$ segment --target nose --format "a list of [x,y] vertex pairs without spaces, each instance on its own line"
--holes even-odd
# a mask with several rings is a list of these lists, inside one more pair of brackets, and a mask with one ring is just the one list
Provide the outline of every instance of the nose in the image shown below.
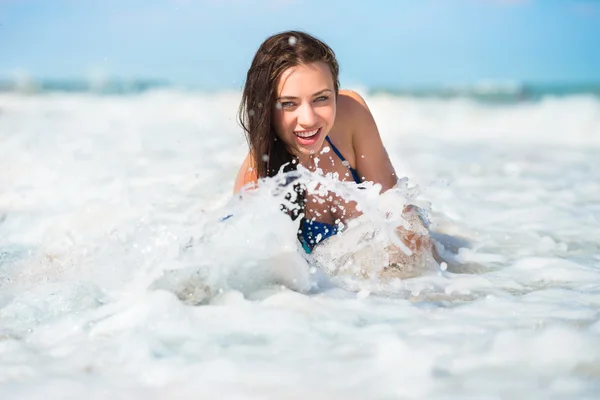
[[311,103],[302,105],[299,109],[298,120],[299,125],[306,128],[311,128],[317,123],[318,117]]

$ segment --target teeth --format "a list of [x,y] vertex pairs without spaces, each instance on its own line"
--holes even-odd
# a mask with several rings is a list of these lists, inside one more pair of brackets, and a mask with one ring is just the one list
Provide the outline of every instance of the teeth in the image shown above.
[[302,138],[307,138],[313,136],[317,133],[319,129],[316,129],[311,131],[307,131],[297,132],[299,131],[294,132],[296,135]]

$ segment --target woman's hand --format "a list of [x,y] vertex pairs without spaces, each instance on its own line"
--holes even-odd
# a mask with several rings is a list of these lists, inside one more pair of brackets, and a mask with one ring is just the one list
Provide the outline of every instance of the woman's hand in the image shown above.
[[414,253],[419,253],[431,247],[429,232],[423,220],[420,215],[416,206],[412,205],[407,205],[403,211],[403,218],[410,224],[408,229],[403,226],[396,227],[396,232],[404,244]]

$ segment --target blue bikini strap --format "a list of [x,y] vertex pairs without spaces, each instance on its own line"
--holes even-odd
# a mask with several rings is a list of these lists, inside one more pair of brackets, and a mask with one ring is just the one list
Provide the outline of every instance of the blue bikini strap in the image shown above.
[[352,174],[354,180],[357,184],[361,184],[361,180],[356,170],[350,166],[350,165],[346,160],[341,153],[331,141],[329,137],[327,136],[326,135],[326,139],[329,144],[332,148],[335,154],[341,159],[343,164],[349,169]]

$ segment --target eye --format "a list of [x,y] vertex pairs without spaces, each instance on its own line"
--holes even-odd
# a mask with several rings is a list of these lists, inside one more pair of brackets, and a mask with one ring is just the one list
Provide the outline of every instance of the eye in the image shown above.
[[292,102],[287,101],[289,102],[280,102],[280,105],[282,109],[291,108],[295,106],[296,105]]
[[315,101],[325,101],[330,97],[326,96],[320,96],[316,98]]

